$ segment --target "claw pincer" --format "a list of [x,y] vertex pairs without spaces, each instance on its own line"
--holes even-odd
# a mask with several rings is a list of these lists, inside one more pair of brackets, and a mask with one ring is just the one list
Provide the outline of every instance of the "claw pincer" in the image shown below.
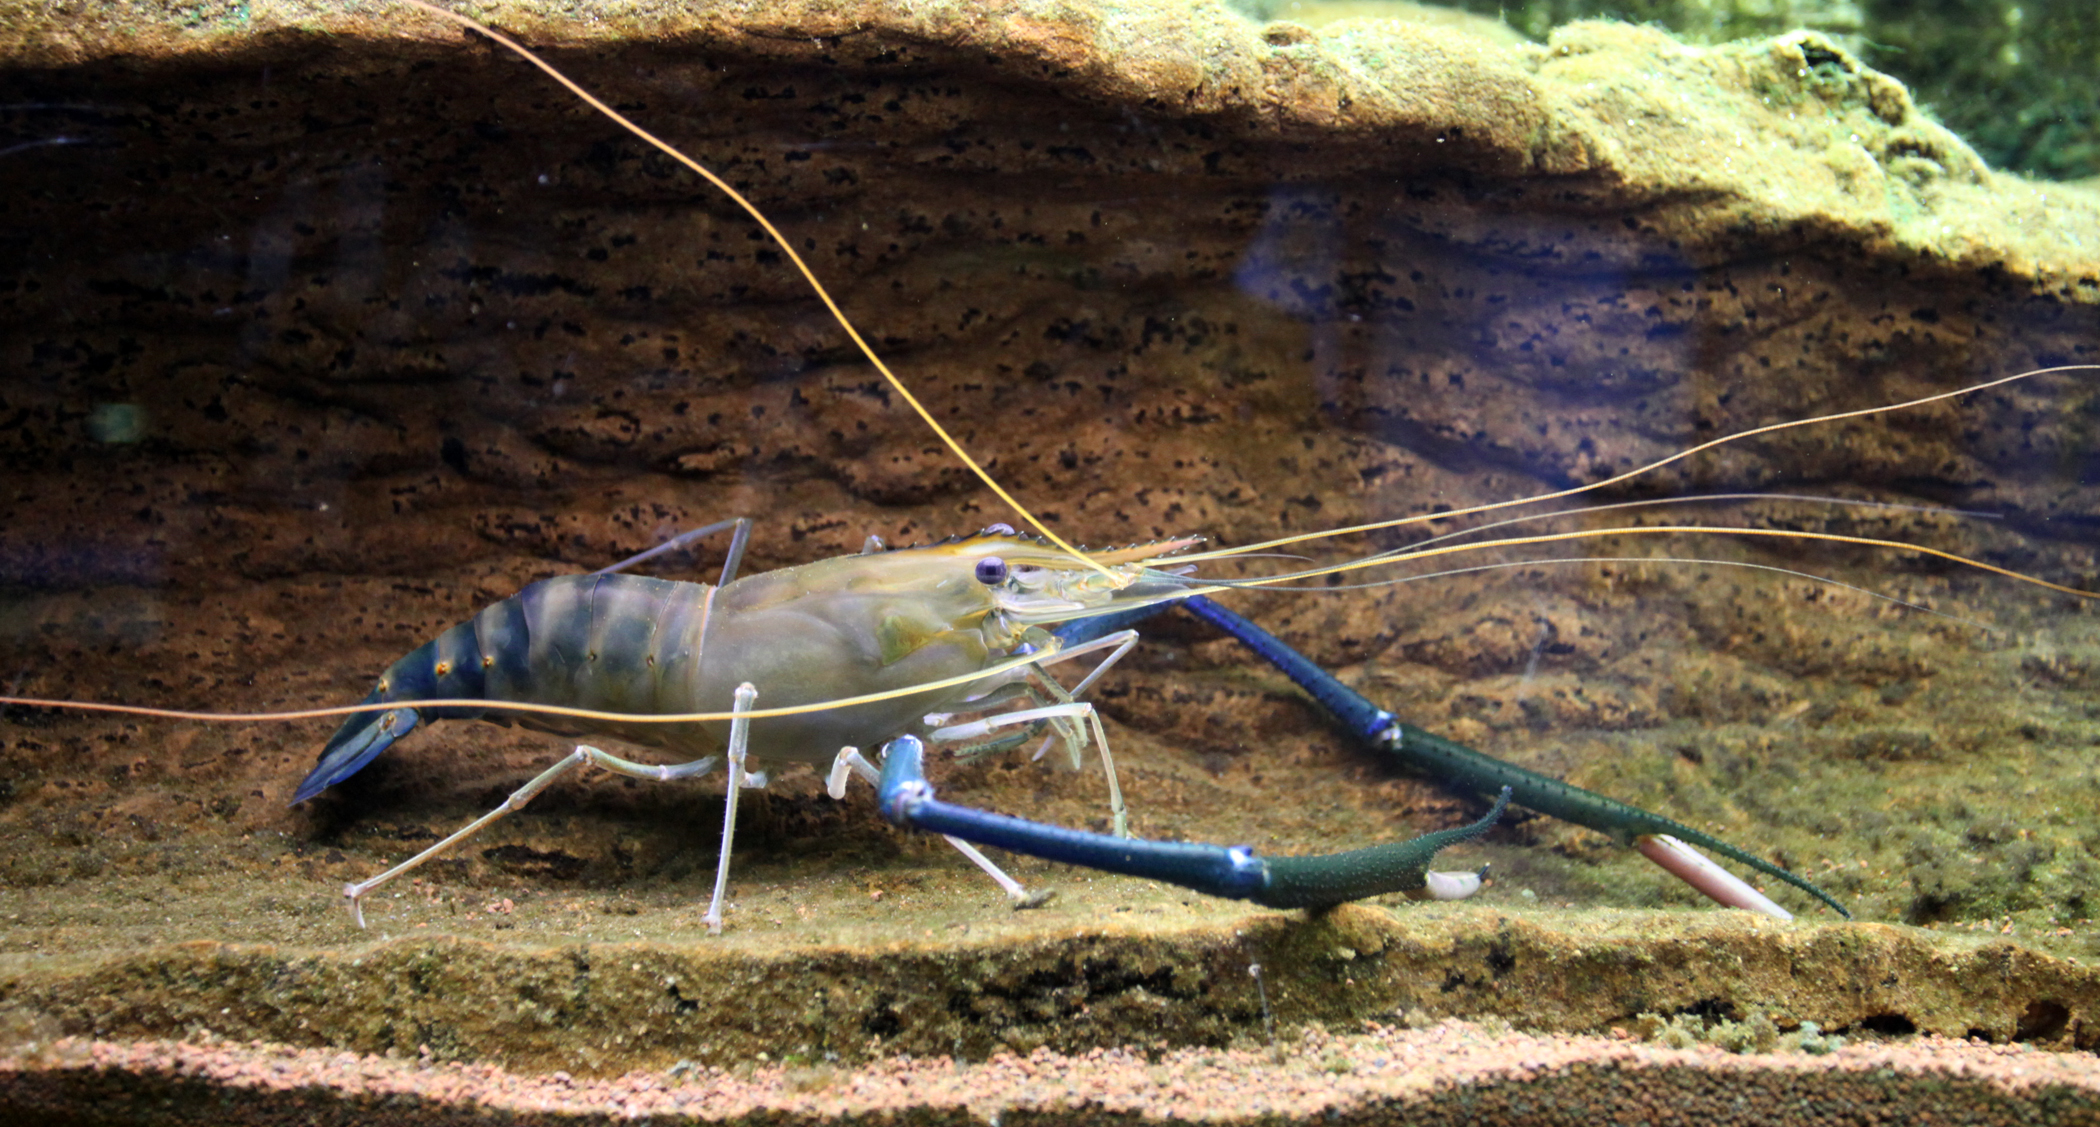
[[[1849,920],[1851,912],[1812,882],[1690,826],[1504,761],[1401,721],[1259,626],[1200,594],[1178,601],[1181,608],[1226,632],[1291,678],[1367,747],[1382,752],[1447,784],[1484,796],[1499,794],[1521,806],[1604,833],[1637,851],[1719,903],[1790,920],[1791,914],[1696,851],[1695,844],[1807,892]],[[1059,637],[1068,644],[1077,644],[1100,631],[1126,629],[1164,608],[1148,607],[1075,622],[1060,629]]]

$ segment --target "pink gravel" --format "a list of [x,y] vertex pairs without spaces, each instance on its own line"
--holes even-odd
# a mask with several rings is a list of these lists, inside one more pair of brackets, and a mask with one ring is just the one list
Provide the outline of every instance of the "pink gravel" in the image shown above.
[[879,1117],[889,1122],[1093,1122],[1108,1116],[1216,1122],[1293,1119],[1380,1121],[1455,1113],[1479,1123],[1695,1122],[1700,1123],[2100,1123],[2100,1062],[2093,1056],[1930,1037],[1845,1047],[1832,1054],[1732,1055],[1714,1048],[1670,1049],[1621,1039],[1501,1033],[1467,1023],[1447,1022],[1417,1031],[1374,1025],[1347,1037],[1309,1031],[1296,1041],[1255,1050],[1097,1050],[1070,1057],[1046,1050],[974,1063],[901,1057],[855,1068],[754,1062],[750,1067],[637,1072],[606,1080],[511,1073],[493,1066],[377,1057],[264,1043],[112,1042],[59,1038],[0,1056],[0,1120],[24,1122],[59,1116],[81,1122],[194,1122],[208,1108],[213,1122],[282,1121],[286,1110],[331,1106],[351,1114],[384,1106],[388,1123],[519,1117],[564,1122],[628,1121],[647,1118],[803,1122]]

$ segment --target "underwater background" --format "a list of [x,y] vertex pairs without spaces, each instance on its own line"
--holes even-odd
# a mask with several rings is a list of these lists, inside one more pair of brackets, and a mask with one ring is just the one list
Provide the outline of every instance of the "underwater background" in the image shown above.
[[[724,938],[699,925],[722,811],[718,790],[583,775],[376,900],[359,932],[338,892],[490,808],[565,749],[558,741],[463,721],[434,725],[316,803],[285,807],[333,722],[232,727],[8,707],[0,720],[0,1001],[19,1036],[220,1037],[598,1074],[691,1062],[1231,1045],[1263,1028],[1489,1017],[1556,1033],[1752,1022],[1895,1039],[1923,1032],[2089,1051],[2094,1044],[2100,645],[2089,600],[1926,555],[1847,544],[1638,532],[1438,560],[1485,570],[1362,589],[1247,593],[1231,603],[1409,722],[1709,831],[1814,880],[1853,908],[1849,925],[1782,888],[1791,926],[1721,912],[1597,832],[1518,815],[1453,860],[1492,866],[1492,885],[1465,904],[1372,903],[1311,920],[1021,860],[1015,872],[1060,897],[1021,915],[938,844],[889,829],[864,789],[837,804],[793,771],[747,803]],[[1749,427],[1915,399],[2041,367],[2100,363],[2100,226],[2088,5],[1682,6],[1420,20],[1376,6],[778,4],[750,7],[477,8],[754,197],[939,420],[1054,529],[1095,546],[1198,533],[1224,545],[1419,516],[1582,486]],[[727,515],[757,518],[748,571],[1018,522],[926,433],[742,212],[509,56],[388,4],[18,5],[0,6],[5,256],[0,258],[0,683],[12,695],[234,711],[354,703],[393,659],[536,578],[593,569]],[[1709,523],[1916,543],[2086,591],[2097,587],[2094,373],[2067,371],[1908,411],[1765,434],[1553,507],[1576,511],[1507,533]],[[1470,820],[1484,804],[1366,754],[1280,676],[1191,620],[1167,615],[1098,689],[1138,834],[1296,852],[1393,839]],[[1020,756],[937,770],[943,797],[1067,825],[1106,825],[1099,776]],[[1405,545],[1404,528],[1310,545],[1325,560]],[[704,581],[720,559],[705,546],[659,573]]]

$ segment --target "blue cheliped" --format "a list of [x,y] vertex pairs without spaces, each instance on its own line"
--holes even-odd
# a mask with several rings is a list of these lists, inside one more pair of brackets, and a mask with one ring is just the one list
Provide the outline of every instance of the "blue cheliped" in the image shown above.
[[[1815,884],[1770,862],[1684,824],[1501,760],[1397,719],[1255,623],[1199,594],[1173,604],[1231,635],[1289,677],[1337,719],[1361,745],[1384,754],[1445,784],[1483,796],[1497,796],[1497,812],[1504,801],[1603,833],[1623,845],[1634,845],[1639,838],[1664,835],[1719,854],[1807,893],[1849,920],[1851,912]],[[1166,609],[1158,605],[1066,623],[1055,632],[1068,647],[1132,626]]]
[[1440,849],[1480,836],[1492,828],[1509,802],[1510,790],[1505,786],[1490,810],[1477,822],[1404,841],[1334,854],[1261,858],[1248,847],[1144,840],[1070,829],[938,801],[923,772],[923,742],[907,734],[887,744],[877,799],[884,816],[901,826],[948,835],[1038,858],[1173,884],[1216,897],[1247,900],[1272,908],[1320,908],[1388,893],[1421,893],[1428,887],[1428,865]]

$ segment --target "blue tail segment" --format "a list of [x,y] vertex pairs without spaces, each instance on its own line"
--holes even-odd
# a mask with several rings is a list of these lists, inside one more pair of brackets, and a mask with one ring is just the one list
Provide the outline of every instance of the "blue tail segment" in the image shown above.
[[1058,862],[1160,881],[1216,897],[1247,900],[1273,908],[1319,908],[1391,892],[1415,892],[1425,887],[1427,866],[1439,849],[1484,834],[1500,816],[1510,797],[1506,788],[1487,815],[1473,824],[1398,843],[1337,854],[1263,859],[1249,848],[1123,838],[1059,827],[941,802],[923,776],[923,743],[908,734],[888,743],[877,795],[881,810],[893,823]]
[[[1608,835],[1624,845],[1643,835],[1665,834],[1713,852],[1808,893],[1849,920],[1851,912],[1812,882],[1687,825],[1565,782],[1508,763],[1395,718],[1253,622],[1202,596],[1191,596],[1177,604],[1228,633],[1282,671],[1338,719],[1368,748],[1383,752],[1442,783],[1484,795],[1513,792],[1516,804]],[[1119,626],[1126,627],[1137,618],[1125,615]],[[1084,620],[1073,625],[1084,626],[1099,620]]]
[[[415,728],[422,717],[414,708],[396,708],[382,712],[365,712],[351,715],[338,730],[324,749],[315,768],[302,780],[290,802],[297,805],[355,773],[399,739]],[[374,689],[362,704],[383,703],[385,689]]]
[[[353,774],[423,722],[447,718],[483,718],[480,709],[416,707],[416,702],[447,698],[482,699],[490,693],[491,672],[499,676],[511,671],[501,660],[526,651],[523,607],[533,589],[492,605],[472,619],[451,628],[393,663],[361,704],[400,704],[394,709],[351,714],[328,741],[315,766],[298,787],[290,803],[301,803]],[[479,632],[485,627],[505,642],[520,641],[495,650],[495,657],[485,658]],[[498,724],[510,722],[496,716]]]

